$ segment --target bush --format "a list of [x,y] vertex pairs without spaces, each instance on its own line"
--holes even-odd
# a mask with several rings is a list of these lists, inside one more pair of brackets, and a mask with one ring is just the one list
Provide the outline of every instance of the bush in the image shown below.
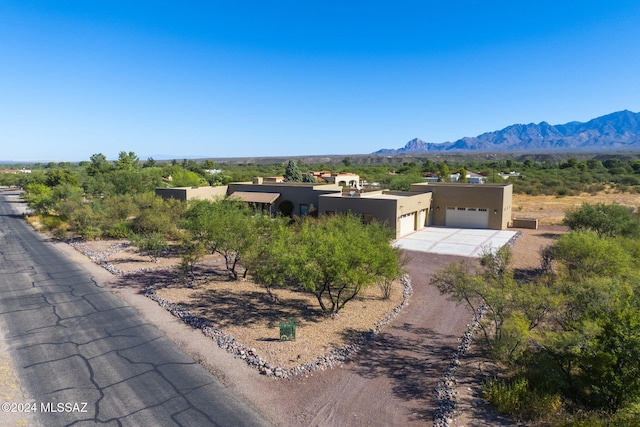
[[40,221],[43,227],[48,230],[52,230],[58,227],[59,227],[62,222],[62,221],[58,216],[44,215],[43,214]]
[[169,248],[168,242],[161,233],[152,233],[144,235],[131,234],[131,244],[138,247],[141,253],[150,257],[153,262],[157,262],[157,258],[165,251]]
[[291,216],[293,212],[294,206],[292,202],[288,200],[285,200],[280,203],[278,207],[278,211],[285,217],[289,217]]
[[130,225],[125,221],[118,221],[112,225],[106,234],[110,237],[118,239],[123,239],[128,238],[132,231]]
[[516,377],[515,379],[507,380],[492,379],[487,381],[484,386],[483,392],[484,396],[495,408],[499,412],[519,418],[530,420],[537,420],[546,417],[552,418],[562,407],[562,400],[559,394],[553,393],[546,393],[540,390],[530,389],[528,380],[523,377]]
[[98,227],[92,225],[88,225],[81,228],[78,232],[84,240],[95,240],[102,236],[102,230]]
[[67,223],[63,222],[61,222],[53,231],[54,237],[59,240],[64,242],[67,238],[69,225]]

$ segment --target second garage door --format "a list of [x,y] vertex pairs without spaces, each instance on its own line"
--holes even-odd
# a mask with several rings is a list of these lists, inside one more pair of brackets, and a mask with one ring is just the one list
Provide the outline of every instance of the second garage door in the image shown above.
[[489,217],[487,208],[448,207],[446,208],[445,225],[448,227],[471,228],[488,228],[488,223]]
[[399,220],[399,224],[400,228],[398,235],[399,237],[410,233],[415,230],[415,212],[410,214],[402,215]]

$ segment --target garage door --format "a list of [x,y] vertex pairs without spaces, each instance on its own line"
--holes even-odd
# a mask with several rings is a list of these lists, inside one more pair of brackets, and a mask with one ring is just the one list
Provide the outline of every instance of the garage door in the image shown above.
[[487,208],[476,208],[454,207],[447,207],[446,210],[445,225],[448,227],[471,228],[488,228],[488,223],[489,217]]
[[419,230],[425,227],[426,225],[427,215],[427,211],[428,210],[424,209],[418,212],[417,230],[418,229]]
[[399,220],[399,224],[400,228],[399,233],[399,237],[403,236],[410,233],[414,231],[415,227],[415,212],[410,214],[402,215]]

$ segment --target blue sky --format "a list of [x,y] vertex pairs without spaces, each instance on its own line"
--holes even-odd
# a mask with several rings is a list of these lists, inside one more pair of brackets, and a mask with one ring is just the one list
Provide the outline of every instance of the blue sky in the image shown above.
[[370,153],[381,148],[398,148],[416,136],[428,142],[444,142],[499,129],[515,123],[584,121],[622,109],[640,111],[640,1],[526,1],[321,1],[176,1],[0,0],[0,160],[84,161],[98,151],[114,159],[120,151],[135,151],[139,156],[232,157]]

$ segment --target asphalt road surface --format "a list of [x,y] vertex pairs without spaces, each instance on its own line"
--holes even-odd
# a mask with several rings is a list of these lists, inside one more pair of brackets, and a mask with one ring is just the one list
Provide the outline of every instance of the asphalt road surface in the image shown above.
[[[28,398],[27,402],[0,402],[3,410],[31,411],[37,426],[85,426],[98,424],[108,426],[260,426],[268,424],[256,411],[228,391],[226,387],[168,339],[154,326],[145,322],[137,312],[93,280],[89,273],[57,251],[43,237],[32,231],[22,218],[12,208],[11,201],[5,192],[0,194],[0,325],[19,380]],[[3,415],[0,411],[0,425],[5,425]]]

